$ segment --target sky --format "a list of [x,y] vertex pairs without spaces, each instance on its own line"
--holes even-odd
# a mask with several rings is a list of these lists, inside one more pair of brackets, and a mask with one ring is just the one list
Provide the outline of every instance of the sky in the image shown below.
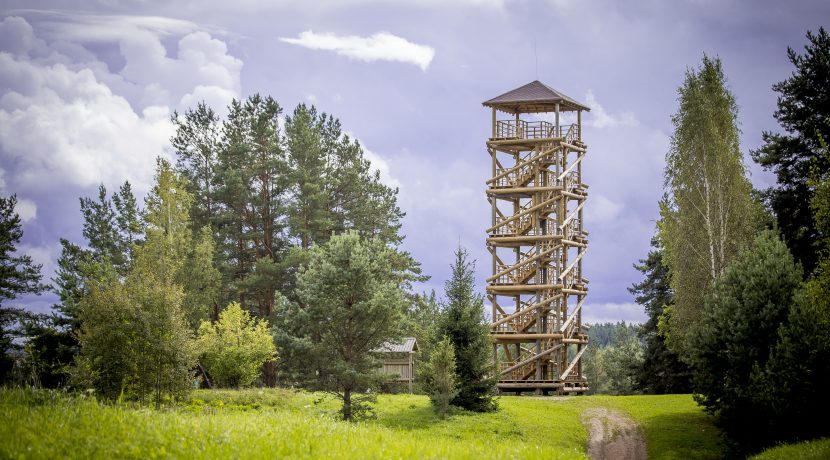
[[[360,141],[385,183],[399,189],[398,202],[403,211],[404,249],[411,252],[431,279],[416,289],[442,291],[454,250],[461,243],[477,261],[477,289],[483,294],[490,264],[484,241],[490,215],[484,189],[490,166],[486,145],[492,113],[481,102],[537,79],[588,105],[582,138],[589,146],[582,173],[591,190],[585,209],[585,226],[591,238],[583,269],[590,285],[582,321],[644,321],[645,315],[626,288],[642,277],[631,265],[647,255],[663,190],[663,168],[672,133],[671,118],[677,108],[677,89],[688,69],[698,67],[704,54],[719,57],[740,110],[741,145],[753,184],[761,189],[774,184],[774,177],[753,164],[748,153],[761,145],[761,132],[780,130],[775,120],[776,94],[770,87],[793,73],[786,48],[804,49],[806,31],[830,25],[830,1],[643,0],[332,0],[291,2],[282,0],[86,1],[4,0],[0,5],[0,195],[16,193],[25,236],[19,249],[43,265],[45,280],[52,278],[60,251],[59,237],[82,243],[79,197],[95,195],[99,183],[112,190],[128,179],[141,197],[148,192],[156,156],[172,157],[170,115],[204,100],[223,114],[229,101],[256,93],[272,95],[289,114],[298,103],[312,104],[340,119],[345,130]],[[22,306],[45,313],[57,298],[48,294],[19,298]]]

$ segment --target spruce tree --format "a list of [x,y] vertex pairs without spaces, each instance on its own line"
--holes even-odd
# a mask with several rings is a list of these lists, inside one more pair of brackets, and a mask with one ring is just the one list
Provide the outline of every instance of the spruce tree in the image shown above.
[[668,349],[663,336],[659,333],[658,326],[665,307],[673,305],[673,292],[670,286],[669,271],[663,260],[664,252],[658,234],[651,239],[652,248],[645,259],[641,259],[634,267],[644,275],[644,279],[628,288],[629,292],[634,295],[636,303],[643,307],[648,318],[639,330],[639,337],[644,341],[643,359],[641,364],[634,370],[636,390],[649,394],[687,393],[691,391],[691,373],[687,365],[681,361],[677,355]]
[[452,271],[451,278],[445,282],[445,293],[446,303],[443,323],[440,332],[442,336],[447,336],[454,346],[456,361],[456,377],[458,384],[458,393],[452,400],[452,405],[476,412],[494,411],[497,407],[492,395],[495,385],[495,369],[492,357],[489,329],[484,317],[483,300],[482,296],[474,292],[474,262],[468,260],[468,252],[459,246],[455,253],[455,262],[451,267]]
[[425,381],[424,386],[430,398],[434,410],[442,419],[449,413],[451,401],[458,395],[456,379],[456,366],[455,351],[451,341],[446,337],[437,342],[430,356],[425,362],[422,374]]

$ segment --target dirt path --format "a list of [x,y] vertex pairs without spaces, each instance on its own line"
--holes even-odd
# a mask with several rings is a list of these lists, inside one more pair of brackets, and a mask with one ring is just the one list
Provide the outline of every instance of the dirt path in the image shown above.
[[647,458],[646,447],[641,431],[633,420],[619,411],[603,408],[587,409],[582,415],[582,421],[589,433],[588,448],[588,456],[593,460],[639,460]]

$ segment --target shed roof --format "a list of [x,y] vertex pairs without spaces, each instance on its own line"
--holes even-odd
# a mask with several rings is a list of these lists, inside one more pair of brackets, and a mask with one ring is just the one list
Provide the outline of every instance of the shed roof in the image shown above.
[[390,353],[410,353],[418,351],[418,347],[416,339],[412,337],[405,337],[402,342],[389,342],[385,343],[375,351],[379,352]]
[[550,112],[555,111],[555,107],[558,102],[560,111],[572,111],[581,110],[590,111],[589,107],[537,80],[536,80],[527,84],[484,102],[483,106],[492,107],[508,113]]

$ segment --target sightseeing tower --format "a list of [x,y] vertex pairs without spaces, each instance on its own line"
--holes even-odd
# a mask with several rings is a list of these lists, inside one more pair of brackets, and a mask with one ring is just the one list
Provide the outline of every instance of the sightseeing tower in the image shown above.
[[[574,393],[579,394],[588,390],[587,380],[582,374],[581,358],[587,348],[588,338],[581,321],[581,312],[587,292],[587,280],[582,277],[582,262],[586,251],[588,234],[583,228],[583,213],[588,187],[582,180],[582,163],[588,147],[582,142],[581,115],[588,107],[537,80],[482,103],[492,109],[492,133],[487,145],[492,164],[492,176],[487,182],[487,195],[492,211],[492,224],[487,230],[487,247],[492,256],[492,275],[487,280],[487,293],[492,305],[491,335],[498,372],[498,388],[499,392]],[[509,118],[499,119],[505,113]]]

